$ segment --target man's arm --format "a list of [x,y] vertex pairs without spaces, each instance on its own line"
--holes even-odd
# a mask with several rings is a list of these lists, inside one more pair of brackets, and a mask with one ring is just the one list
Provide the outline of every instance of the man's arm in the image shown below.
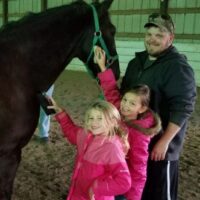
[[179,131],[182,128],[174,123],[170,122],[169,123],[165,131],[162,136],[155,145],[151,153],[151,160],[157,161],[164,160],[169,144]]

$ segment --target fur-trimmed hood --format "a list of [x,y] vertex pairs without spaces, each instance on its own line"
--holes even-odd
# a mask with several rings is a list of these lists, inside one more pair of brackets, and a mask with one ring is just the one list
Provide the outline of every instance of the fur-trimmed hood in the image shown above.
[[146,135],[152,136],[156,135],[160,132],[162,128],[161,124],[161,120],[158,114],[149,109],[144,115],[144,119],[146,114],[147,116],[147,113],[150,113],[153,118],[154,122],[152,126],[149,128],[144,127],[143,124],[137,123],[136,124],[133,120],[129,121],[125,121],[125,122],[127,125],[128,126],[136,129],[137,130],[138,130]]

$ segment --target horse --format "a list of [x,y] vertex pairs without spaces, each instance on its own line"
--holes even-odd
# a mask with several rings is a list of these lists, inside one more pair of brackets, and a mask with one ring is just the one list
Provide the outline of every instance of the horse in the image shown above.
[[30,13],[15,22],[11,22],[1,27],[0,32],[0,132],[0,200],[11,200],[14,180],[21,158],[21,150],[30,140],[37,126],[40,106],[37,96],[39,92],[47,90],[55,81],[74,57],[79,58],[82,62],[86,64],[88,69],[95,78],[99,70],[93,59],[93,45],[99,45],[107,51],[107,57],[112,61],[108,63],[114,72],[116,79],[118,79],[120,72],[118,59],[113,59],[117,55],[114,38],[115,34],[115,28],[110,19],[108,11],[111,5],[113,0],[105,0],[102,2],[95,1],[89,4],[81,0],[78,0],[69,4],[49,9],[39,13]]

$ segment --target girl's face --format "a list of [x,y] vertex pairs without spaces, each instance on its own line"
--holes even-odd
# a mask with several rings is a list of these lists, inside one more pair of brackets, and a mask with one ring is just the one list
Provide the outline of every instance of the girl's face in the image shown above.
[[89,113],[88,115],[87,124],[88,129],[94,134],[92,135],[99,135],[103,134],[103,135],[107,134],[108,130],[106,130],[105,122],[105,118],[102,112],[96,109],[92,109]]
[[120,111],[121,113],[126,119],[131,120],[137,119],[138,114],[145,112],[147,109],[147,107],[142,105],[141,98],[141,97],[131,92],[126,92],[121,101],[120,107]]

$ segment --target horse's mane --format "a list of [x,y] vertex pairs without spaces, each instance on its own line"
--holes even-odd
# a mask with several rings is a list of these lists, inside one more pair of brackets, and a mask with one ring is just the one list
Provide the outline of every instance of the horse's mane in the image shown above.
[[1,38],[8,39],[14,37],[16,38],[18,34],[25,36],[31,32],[28,31],[32,31],[35,32],[41,29],[44,29],[51,24],[52,24],[52,28],[53,30],[53,25],[64,19],[67,21],[68,20],[72,20],[71,18],[72,16],[76,18],[80,17],[80,16],[85,14],[88,9],[87,3],[83,1],[77,1],[71,3],[67,5],[63,5],[58,7],[47,9],[46,11],[38,13],[29,12],[23,17],[17,21],[13,21],[8,23],[0,28],[0,40]]

